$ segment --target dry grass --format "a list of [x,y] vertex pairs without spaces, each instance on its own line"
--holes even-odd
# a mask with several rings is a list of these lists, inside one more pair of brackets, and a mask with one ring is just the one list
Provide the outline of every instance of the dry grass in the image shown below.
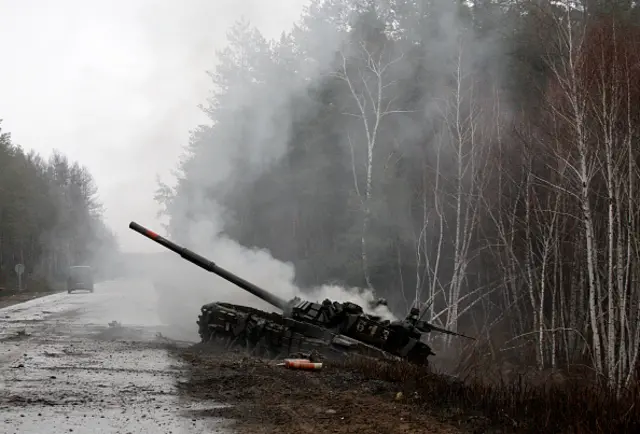
[[11,290],[0,290],[0,308],[8,307],[17,304],[37,298],[53,294],[54,292],[49,291],[47,292],[20,291]]
[[189,373],[185,382],[180,384],[180,390],[190,397],[232,405],[225,407],[193,412],[193,417],[212,417],[232,420],[231,426],[239,432],[250,434],[312,433],[317,434],[455,434],[465,432],[484,432],[475,429],[479,421],[474,421],[471,431],[468,421],[461,420],[454,424],[447,420],[441,420],[430,411],[422,411],[414,397],[397,398],[400,385],[374,379],[365,379],[357,372],[328,362],[322,370],[312,372],[287,369],[277,365],[277,361],[250,357],[244,352],[210,350],[200,346],[175,353],[187,364]]
[[[196,374],[192,379],[206,380],[198,389],[210,391],[222,387],[214,398],[225,401],[225,397],[238,395],[238,402],[246,401],[248,390],[259,390],[258,396],[273,396],[274,402],[296,400],[312,396],[309,405],[315,406],[322,402],[341,408],[347,408],[355,402],[360,403],[358,410],[347,414],[362,414],[369,425],[374,421],[379,429],[383,422],[396,423],[400,417],[387,418],[393,413],[386,407],[393,401],[415,417],[436,419],[443,424],[460,429],[464,432],[557,433],[590,434],[640,432],[640,384],[635,383],[619,397],[605,385],[595,382],[584,367],[572,369],[571,373],[545,372],[505,364],[501,368],[497,363],[478,357],[451,357],[442,365],[457,368],[457,372],[465,372],[464,377],[440,374],[431,369],[402,362],[389,362],[354,356],[340,362],[326,361],[324,369],[315,373],[297,372],[275,367],[273,360],[256,366],[274,366],[268,369],[262,369],[259,378],[248,374],[247,367],[254,373],[256,362],[250,362],[253,358],[243,359],[242,376],[222,362],[227,357],[238,358],[229,352],[216,352],[218,356],[205,364],[202,354],[197,356],[199,362],[190,361]],[[308,411],[301,420],[319,423]],[[402,392],[404,397],[401,401],[392,400],[397,392]],[[277,412],[272,405],[263,414],[273,415]],[[433,425],[421,420],[419,426]],[[230,375],[233,381],[229,383],[223,382]],[[372,397],[369,390],[379,390]],[[326,429],[335,429],[330,422]],[[445,432],[443,428],[432,432]],[[249,382],[241,387],[245,379]],[[184,357],[195,349],[190,349]]]
[[462,380],[431,372],[427,369],[403,363],[389,363],[353,358],[345,362],[341,368],[357,372],[363,376],[401,384],[406,393],[418,393],[425,407],[437,407],[444,411],[449,411],[454,408],[466,412],[482,412],[493,424],[511,432],[578,433],[582,434],[640,432],[640,385],[636,384],[618,399],[609,388],[581,378],[566,378],[562,381],[533,381],[521,374],[511,381],[490,381],[478,375],[471,375]]

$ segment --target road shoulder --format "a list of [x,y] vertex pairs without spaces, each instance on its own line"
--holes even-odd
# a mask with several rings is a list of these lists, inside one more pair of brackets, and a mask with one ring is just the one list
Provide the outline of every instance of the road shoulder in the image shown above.
[[0,291],[0,309],[18,304],[35,299],[55,294],[61,291],[39,291],[41,292],[24,291],[8,290],[4,289]]
[[390,433],[409,433],[438,434],[466,432],[423,406],[423,401],[409,392],[401,393],[405,387],[399,384],[375,379],[367,379],[350,369],[325,364],[322,370],[313,372],[291,370],[278,366],[278,362],[248,357],[239,352],[225,352],[197,345],[175,355],[188,363],[190,374],[180,389],[188,398],[226,403],[228,407],[198,412],[196,417],[231,418],[238,432],[257,434],[292,432],[307,433],[356,433],[367,434]]

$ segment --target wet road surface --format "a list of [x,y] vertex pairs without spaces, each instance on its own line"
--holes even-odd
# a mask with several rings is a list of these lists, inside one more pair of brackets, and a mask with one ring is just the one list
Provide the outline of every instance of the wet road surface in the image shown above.
[[193,418],[194,413],[215,405],[190,402],[177,394],[176,385],[184,371],[180,362],[169,355],[167,337],[171,337],[169,328],[161,324],[157,314],[156,295],[151,285],[146,281],[122,280],[97,284],[94,293],[56,294],[32,300],[0,310],[0,433],[192,433],[229,432],[221,420]]

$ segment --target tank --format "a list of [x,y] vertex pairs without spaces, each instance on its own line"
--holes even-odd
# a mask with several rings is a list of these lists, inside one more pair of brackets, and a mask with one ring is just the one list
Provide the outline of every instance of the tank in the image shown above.
[[[197,322],[199,336],[202,342],[221,344],[228,348],[243,347],[253,354],[261,357],[280,358],[298,354],[313,355],[327,359],[339,359],[351,354],[390,360],[402,360],[421,365],[428,365],[428,358],[436,354],[424,340],[427,333],[438,332],[473,339],[467,336],[441,328],[422,320],[420,309],[412,308],[408,316],[401,320],[391,321],[366,313],[362,306],[349,302],[339,302],[326,299],[320,303],[306,300],[296,297],[290,300],[285,300],[224,269],[212,261],[159,235],[135,222],[130,222],[129,228],[152,240],[197,266],[217,275],[273,306],[281,312],[269,312],[246,306],[220,302],[212,302],[202,306]],[[377,299],[370,307],[387,304],[384,299]]]

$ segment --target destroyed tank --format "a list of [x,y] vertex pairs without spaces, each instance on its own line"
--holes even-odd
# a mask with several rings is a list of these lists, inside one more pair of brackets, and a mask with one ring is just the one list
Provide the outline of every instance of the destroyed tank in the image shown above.
[[[208,303],[202,306],[197,323],[202,343],[217,342],[229,347],[241,346],[259,356],[277,358],[300,354],[314,354],[322,358],[331,359],[341,358],[349,354],[354,354],[388,360],[404,360],[421,365],[428,365],[428,357],[435,354],[430,346],[423,341],[424,336],[433,331],[470,338],[461,334],[440,328],[420,319],[421,314],[417,308],[413,308],[405,319],[396,321],[383,320],[378,316],[365,313],[362,307],[353,303],[324,300],[321,304],[297,298],[287,301],[230,272],[202,256],[165,238],[135,222],[131,222],[128,227],[179,255],[184,259],[234,284],[278,309],[281,313],[269,312],[245,306],[221,302]],[[371,307],[386,305],[386,300],[378,299]]]

